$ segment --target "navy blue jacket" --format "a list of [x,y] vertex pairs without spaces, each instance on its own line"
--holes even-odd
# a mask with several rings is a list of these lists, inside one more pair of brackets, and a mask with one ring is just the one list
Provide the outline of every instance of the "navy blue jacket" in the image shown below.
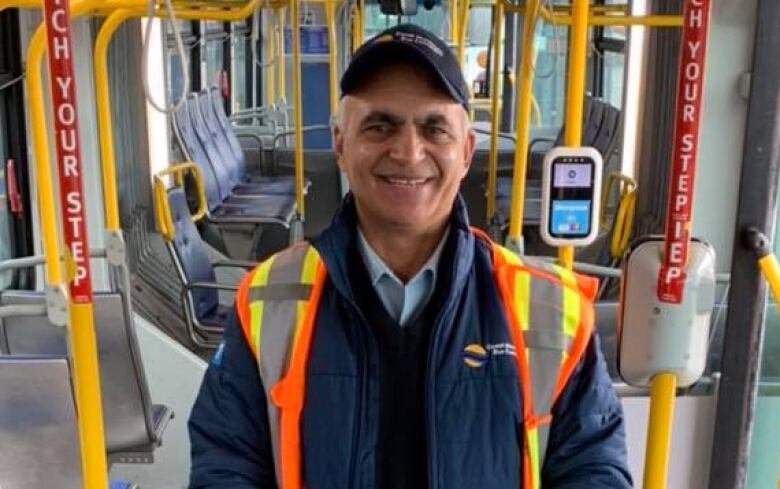
[[[430,489],[522,489],[522,404],[516,365],[511,355],[494,356],[481,368],[467,368],[462,356],[465,345],[512,343],[492,273],[489,247],[470,234],[464,206],[459,199],[453,211],[449,241],[451,266],[442,266],[447,294],[434,328],[428,356],[426,414],[428,450],[428,485]],[[347,251],[354,243],[356,226],[354,204],[349,197],[330,227],[313,242],[328,267],[328,281],[323,291],[307,370],[305,403],[302,417],[303,479],[308,489],[371,489],[375,487],[375,459],[378,424],[378,357],[373,335],[357,305],[347,277]],[[255,361],[234,317],[226,329],[224,342],[211,361],[189,421],[192,450],[191,488],[271,489],[276,487],[264,392]],[[550,439],[542,476],[542,489],[624,489],[632,487],[627,466],[623,416],[595,336],[554,408]]]

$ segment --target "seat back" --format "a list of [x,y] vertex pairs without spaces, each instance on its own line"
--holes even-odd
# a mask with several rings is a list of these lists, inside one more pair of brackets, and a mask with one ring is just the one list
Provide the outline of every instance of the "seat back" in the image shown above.
[[586,100],[589,100],[588,109],[588,112],[583,111],[584,117],[582,129],[582,146],[592,146],[597,136],[602,125],[607,105],[603,101],[586,96]]
[[602,122],[596,137],[591,145],[601,153],[605,161],[609,158],[609,154],[614,147],[619,133],[620,121],[620,110],[608,104],[605,104]]
[[[134,323],[124,296],[115,292],[95,292],[93,302],[100,370],[101,389],[107,450],[109,454],[131,451],[151,450],[157,443],[152,412],[152,406],[135,333]],[[67,330],[50,324],[46,315],[38,316],[14,316],[2,318],[0,327],[6,340],[5,354],[16,355],[67,355]],[[46,305],[44,292],[7,290],[0,294],[0,305]]]
[[[211,87],[209,91],[212,107],[222,130],[229,143],[235,157],[237,161],[245,162],[245,159],[243,150],[237,137],[233,131],[223,105],[223,100],[218,87]],[[245,167],[245,163],[242,163],[241,166]]]
[[[582,138],[582,145],[587,145],[587,142],[592,141],[599,126],[601,114],[601,107],[599,107],[599,101],[590,96],[586,95],[583,102],[583,115]],[[563,146],[565,139],[565,124],[563,124],[554,141],[553,147]],[[595,126],[589,121],[598,121]]]
[[76,418],[67,359],[61,356],[42,356],[37,358],[0,356],[0,441],[0,486],[4,489],[39,489],[44,488],[81,489],[82,485],[79,445]]
[[223,163],[219,150],[206,124],[199,106],[196,92],[187,97],[186,105],[188,106],[191,122],[197,136],[207,156],[207,160],[211,167],[214,173],[219,191],[222,200],[226,199],[231,193],[233,186],[231,182],[230,174]]
[[[172,250],[172,256],[184,284],[196,282],[216,282],[216,276],[205,247],[190,214],[183,189],[179,187],[175,187],[168,190],[168,198],[174,226],[174,238],[169,244]],[[201,319],[217,307],[219,302],[217,291],[212,289],[196,288],[190,292],[197,318]]]
[[190,115],[189,104],[185,102],[175,112],[173,117],[174,127],[177,137],[185,156],[197,165],[201,172],[205,189],[207,204],[209,211],[213,210],[221,204],[222,200],[216,178],[206,153],[195,131]]
[[209,132],[218,149],[222,164],[225,166],[229,174],[231,184],[234,188],[245,177],[246,171],[245,161],[242,153],[240,158],[237,158],[219,121],[218,116],[214,109],[209,91],[205,90],[198,94],[198,104]]

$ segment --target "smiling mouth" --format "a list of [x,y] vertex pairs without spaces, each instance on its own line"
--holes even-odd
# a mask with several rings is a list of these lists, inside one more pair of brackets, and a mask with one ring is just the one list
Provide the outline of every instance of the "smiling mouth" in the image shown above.
[[378,177],[387,183],[393,185],[407,187],[416,187],[421,186],[427,183],[431,178],[404,178],[384,176],[380,176]]

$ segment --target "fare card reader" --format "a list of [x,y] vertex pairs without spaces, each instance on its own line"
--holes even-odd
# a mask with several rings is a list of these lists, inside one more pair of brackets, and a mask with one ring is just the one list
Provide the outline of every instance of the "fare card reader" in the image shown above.
[[589,147],[556,147],[546,155],[543,166],[542,195],[541,235],[544,241],[553,246],[583,246],[592,243],[597,236],[603,162],[600,154],[596,149]]

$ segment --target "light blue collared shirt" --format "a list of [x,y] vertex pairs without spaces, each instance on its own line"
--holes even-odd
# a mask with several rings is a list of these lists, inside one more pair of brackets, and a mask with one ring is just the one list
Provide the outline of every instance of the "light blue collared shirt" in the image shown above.
[[418,316],[432,296],[436,283],[438,263],[449,233],[449,227],[445,232],[439,244],[422,268],[405,284],[396,276],[370,246],[362,232],[358,228],[358,247],[369,274],[374,289],[391,317],[403,327]]

